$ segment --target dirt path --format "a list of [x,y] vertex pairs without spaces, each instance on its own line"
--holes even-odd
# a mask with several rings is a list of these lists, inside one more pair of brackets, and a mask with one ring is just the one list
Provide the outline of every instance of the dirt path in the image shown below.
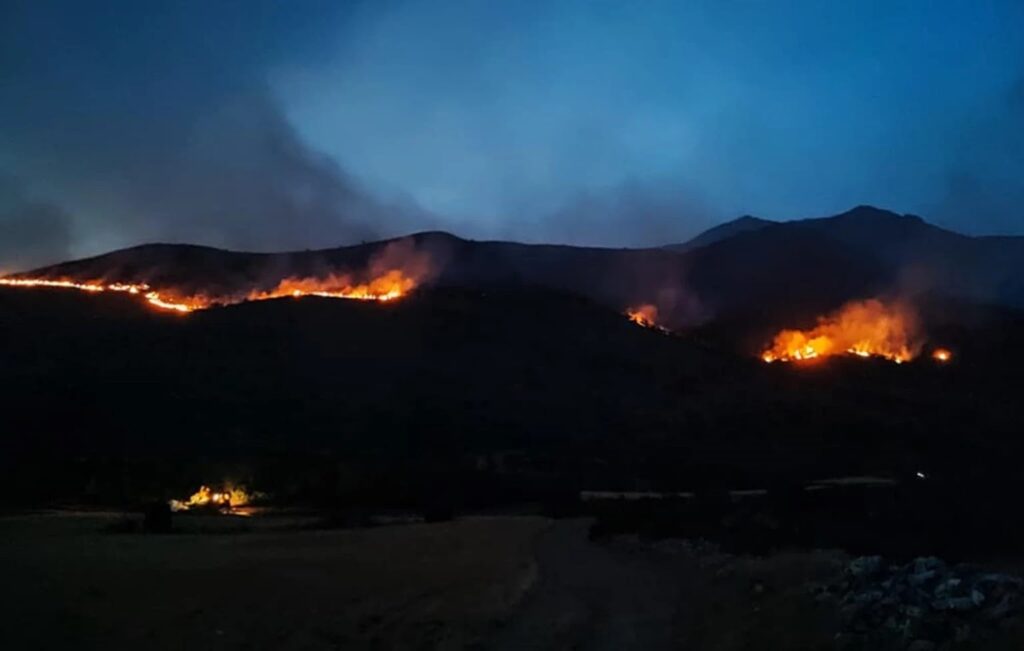
[[540,649],[624,650],[639,649],[651,651],[673,648],[674,626],[679,618],[681,583],[678,575],[642,557],[627,554],[589,541],[587,535],[590,522],[586,520],[561,520],[552,524],[538,539],[536,553],[539,570],[538,582],[517,613],[485,647],[499,650]]

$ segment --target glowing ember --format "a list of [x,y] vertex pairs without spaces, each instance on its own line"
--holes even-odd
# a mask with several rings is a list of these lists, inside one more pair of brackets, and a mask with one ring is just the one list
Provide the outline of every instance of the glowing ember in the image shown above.
[[917,316],[911,308],[903,304],[887,304],[873,299],[848,303],[835,313],[819,319],[818,325],[809,331],[784,330],[776,336],[771,347],[762,353],[761,357],[764,362],[803,362],[836,355],[847,354],[862,357],[880,357],[900,364],[913,359],[921,349]]
[[932,358],[936,361],[945,363],[952,359],[952,353],[950,350],[943,348],[936,348],[932,353]]
[[643,304],[639,306],[629,308],[626,312],[627,317],[632,321],[637,324],[644,327],[657,327],[658,310],[656,306],[651,304]]
[[253,500],[254,495],[247,492],[242,488],[236,487],[228,487],[216,492],[204,484],[201,488],[186,500],[170,500],[169,504],[173,512],[187,511],[196,508],[208,507],[223,510],[233,510],[247,505]]

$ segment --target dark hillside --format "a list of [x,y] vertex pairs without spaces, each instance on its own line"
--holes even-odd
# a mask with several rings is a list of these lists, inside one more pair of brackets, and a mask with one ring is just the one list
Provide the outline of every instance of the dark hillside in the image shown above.
[[[577,487],[692,486],[705,484],[756,485],[777,477],[797,478],[957,467],[971,459],[970,473],[990,470],[1022,451],[1017,426],[1023,420],[1010,383],[1021,361],[1019,317],[980,311],[974,323],[948,323],[943,335],[959,354],[956,363],[940,368],[926,358],[906,365],[841,358],[811,369],[769,365],[721,346],[704,332],[678,338],[635,326],[618,313],[570,295],[538,290],[432,290],[388,304],[324,299],[286,299],[219,308],[182,317],[154,312],[125,296],[90,296],[62,290],[0,290],[2,382],[5,496],[10,500],[127,499],[208,479],[206,468],[240,463],[258,470],[273,492],[328,500],[354,490],[337,473],[381,485],[403,484],[427,470],[432,478],[496,472],[510,485],[564,484]],[[978,323],[1000,339],[978,337]]]

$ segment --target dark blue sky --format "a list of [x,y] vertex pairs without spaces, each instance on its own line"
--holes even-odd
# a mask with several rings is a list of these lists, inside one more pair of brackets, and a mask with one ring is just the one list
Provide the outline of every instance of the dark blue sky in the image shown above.
[[727,1],[688,2],[575,0],[507,2],[378,1],[364,3],[231,1],[136,2],[5,0],[0,15],[0,266],[15,267],[152,240],[191,241],[253,250],[327,246],[428,228],[445,228],[466,236],[613,245],[650,245],[685,239],[711,224],[746,213],[778,219],[828,215],[865,202],[917,215],[968,233],[1024,233],[1024,2]]

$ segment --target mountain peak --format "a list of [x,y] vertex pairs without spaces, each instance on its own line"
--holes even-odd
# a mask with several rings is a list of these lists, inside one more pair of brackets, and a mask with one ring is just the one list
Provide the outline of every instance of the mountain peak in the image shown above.
[[924,223],[923,219],[915,215],[901,214],[895,212],[870,205],[862,204],[855,207],[845,212],[835,215],[830,219],[843,220],[873,221],[892,220],[906,220]]
[[755,216],[747,214],[725,223],[721,226],[725,226],[730,224],[735,225],[766,225],[774,222]]
[[777,224],[777,222],[750,215],[743,216],[708,229],[685,243],[669,245],[664,248],[677,252],[683,252],[714,243],[742,233],[756,231],[768,226]]

